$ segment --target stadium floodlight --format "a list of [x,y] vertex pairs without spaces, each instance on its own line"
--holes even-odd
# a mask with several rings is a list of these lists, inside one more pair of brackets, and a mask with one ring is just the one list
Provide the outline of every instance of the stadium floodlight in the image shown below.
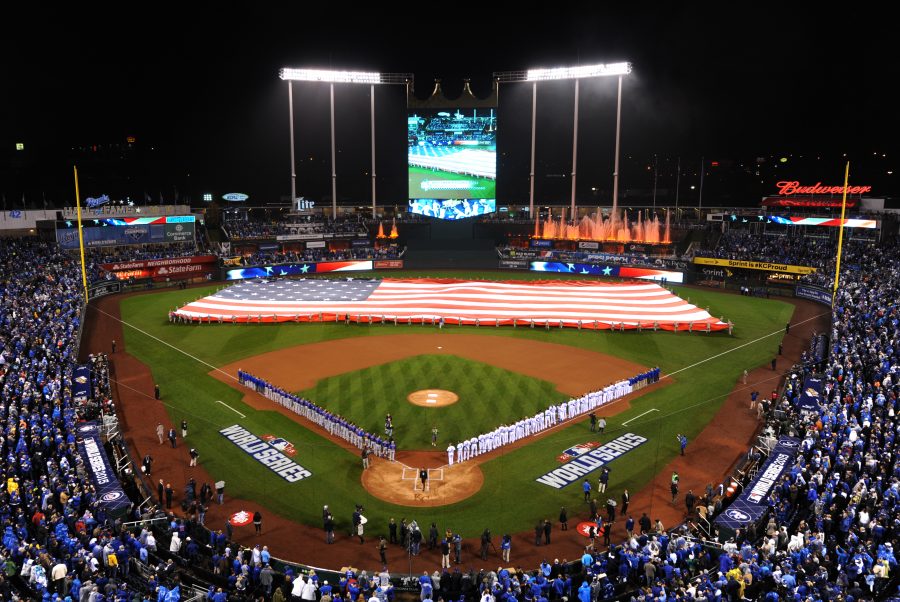
[[495,72],[494,79],[498,82],[532,82],[532,127],[529,211],[533,216],[534,206],[535,151],[536,112],[537,104],[537,82],[546,81],[575,80],[574,120],[570,212],[572,219],[577,219],[575,203],[578,129],[579,83],[581,79],[599,77],[618,76],[618,84],[615,144],[615,157],[613,179],[613,214],[617,209],[621,118],[622,78],[632,72],[632,64],[628,62],[617,62],[582,66],[532,69],[515,71]]
[[346,71],[323,70],[298,68],[282,68],[279,75],[282,80],[315,82],[338,83],[381,84],[382,82],[381,74],[376,72]]
[[282,68],[279,72],[280,79],[288,82],[289,124],[291,143],[290,157],[291,163],[291,199],[297,199],[296,184],[296,171],[294,141],[293,98],[292,87],[294,81],[328,83],[330,87],[332,194],[332,217],[337,218],[337,193],[336,188],[337,176],[335,166],[335,124],[334,83],[365,84],[370,86],[371,105],[372,141],[372,218],[376,217],[375,160],[375,84],[396,84],[409,86],[413,81],[413,73],[385,73],[354,71],[345,71],[299,68]]
[[575,79],[609,76],[619,76],[631,73],[632,67],[630,62],[622,62],[618,63],[602,64],[573,67],[569,67],[529,69],[526,74],[526,81],[541,81]]

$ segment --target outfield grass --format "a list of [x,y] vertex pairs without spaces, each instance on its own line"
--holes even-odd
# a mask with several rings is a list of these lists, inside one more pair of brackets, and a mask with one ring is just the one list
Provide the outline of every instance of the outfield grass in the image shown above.
[[[395,440],[399,449],[425,449],[431,447],[431,427],[437,426],[442,450],[448,445],[492,430],[501,424],[508,424],[568,398],[551,383],[482,363],[450,355],[423,355],[371,367],[320,380],[315,387],[299,392],[301,396],[344,416],[353,417],[357,424],[372,433],[383,433],[385,414],[392,414]],[[444,389],[452,391],[460,397],[456,403],[442,407],[417,406],[407,401],[407,394],[421,389]]]
[[[227,480],[229,494],[259,501],[268,508],[290,518],[318,527],[322,504],[331,504],[341,528],[349,521],[354,503],[365,503],[374,535],[390,516],[438,521],[439,528],[450,527],[472,537],[489,525],[495,533],[528,530],[538,518],[552,517],[563,504],[576,514],[584,509],[577,483],[558,491],[534,482],[535,478],[557,466],[556,456],[569,447],[592,439],[586,424],[572,425],[528,446],[504,454],[482,465],[486,481],[479,494],[451,506],[417,511],[388,504],[368,495],[360,485],[359,458],[275,412],[254,411],[241,401],[242,393],[207,376],[211,365],[218,366],[274,349],[338,338],[435,331],[434,327],[326,324],[237,325],[177,325],[166,322],[167,311],[222,287],[176,290],[133,297],[122,301],[122,320],[145,332],[125,327],[127,350],[152,367],[154,378],[160,384],[173,422],[186,418],[194,424],[188,442],[201,450],[201,461],[214,477]],[[651,441],[612,463],[611,493],[618,496],[624,486],[635,492],[679,452],[675,434],[682,431],[692,440],[711,418],[744,369],[768,363],[774,355],[793,306],[780,301],[722,294],[717,291],[675,288],[676,292],[736,324],[734,335],[707,334],[520,329],[504,328],[444,327],[442,337],[458,333],[518,337],[573,346],[618,356],[646,366],[659,365],[665,375],[718,355],[715,360],[679,372],[674,383],[641,396],[630,410],[610,419],[605,437],[624,431],[619,424],[653,407],[659,410],[633,423],[627,431],[650,437]],[[226,441],[217,431],[236,422],[258,435],[271,434],[289,439],[300,451],[294,460],[313,472],[313,477],[290,485]],[[548,279],[547,273],[429,272],[392,272],[390,276],[510,279]],[[243,419],[215,401],[221,400],[247,416]],[[377,410],[379,423],[385,413]]]

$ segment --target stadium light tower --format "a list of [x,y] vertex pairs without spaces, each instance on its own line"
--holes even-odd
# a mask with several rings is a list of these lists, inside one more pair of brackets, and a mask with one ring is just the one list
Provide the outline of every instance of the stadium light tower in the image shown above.
[[296,199],[296,171],[292,89],[294,81],[330,83],[330,127],[331,141],[332,217],[337,218],[336,177],[334,83],[365,84],[370,85],[371,109],[371,157],[372,217],[376,218],[376,185],[375,126],[375,111],[374,88],[375,84],[397,84],[408,85],[412,80],[412,73],[381,73],[354,71],[341,71],[299,68],[282,68],[279,73],[280,79],[288,81],[291,172],[291,194],[292,204]]
[[571,198],[571,215],[574,220],[576,216],[575,202],[579,96],[579,80],[585,78],[618,76],[618,86],[616,128],[613,196],[613,211],[617,208],[618,188],[622,85],[623,76],[632,72],[632,64],[628,62],[621,62],[573,67],[566,67],[520,71],[497,72],[493,75],[498,82],[532,82],[532,126],[530,180],[529,213],[533,215],[534,207],[535,149],[537,86],[538,81],[575,80],[574,123]]

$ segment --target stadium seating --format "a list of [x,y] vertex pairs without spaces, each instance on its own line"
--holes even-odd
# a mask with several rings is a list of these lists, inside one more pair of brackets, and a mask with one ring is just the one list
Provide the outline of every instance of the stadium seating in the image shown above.
[[[813,339],[798,374],[820,374],[824,381],[822,400],[812,412],[796,407],[798,379],[789,378],[784,394],[763,406],[767,434],[792,434],[802,439],[798,460],[769,497],[767,514],[759,528],[748,528],[720,540],[689,522],[666,531],[639,533],[603,551],[589,552],[576,564],[547,563],[521,571],[509,569],[435,573],[426,579],[445,600],[462,598],[487,602],[574,598],[587,602],[618,597],[636,600],[885,600],[897,595],[898,567],[895,551],[900,533],[900,467],[897,418],[900,383],[900,248],[852,241],[846,245],[841,284],[833,310],[831,332]],[[104,356],[92,358],[95,386],[87,403],[77,403],[71,394],[82,306],[78,261],[43,241],[0,239],[0,420],[3,424],[0,506],[3,528],[0,556],[6,570],[0,578],[1,599],[70,600],[177,600],[190,591],[209,591],[205,599],[215,600],[219,586],[236,601],[263,595],[263,549],[226,551],[228,540],[191,519],[178,519],[152,510],[132,517],[153,523],[132,531],[107,515],[95,497],[75,447],[77,422],[114,409]],[[714,255],[814,265],[827,275],[835,248],[830,242],[792,241],[743,233],[725,237]],[[343,597],[352,594],[388,600],[380,575],[359,576],[359,590],[336,584]],[[707,519],[727,509],[727,501],[716,487],[701,497]],[[272,582],[289,600],[301,574],[287,567]],[[124,453],[121,442],[112,441],[112,453]],[[813,279],[826,287],[832,284],[824,274]],[[137,257],[141,250],[112,257]],[[103,598],[89,596],[94,586]]]

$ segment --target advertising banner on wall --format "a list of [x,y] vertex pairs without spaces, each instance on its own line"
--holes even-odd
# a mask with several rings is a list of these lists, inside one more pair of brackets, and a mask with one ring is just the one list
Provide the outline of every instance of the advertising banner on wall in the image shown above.
[[[128,245],[188,242],[194,239],[195,222],[138,222],[129,217],[129,221],[120,219],[86,220],[99,225],[86,225],[83,229],[84,246],[88,248],[108,246],[123,246]],[[79,248],[79,244],[77,227],[58,227],[56,231],[57,241],[63,249],[71,250]],[[158,220],[167,218],[147,218]]]
[[118,516],[126,512],[131,503],[120,484],[103,447],[99,428],[95,422],[83,422],[76,427],[78,451],[84,462],[96,491],[95,499],[108,511],[114,516]]
[[88,296],[89,300],[101,297],[106,295],[120,292],[122,285],[120,281],[115,280],[113,281],[106,281],[90,285],[88,289]]
[[105,270],[112,273],[118,280],[139,279],[151,278],[156,281],[162,281],[168,279],[187,279],[211,274],[215,269],[217,261],[216,256],[209,255],[152,260],[142,260],[104,264],[100,266]]
[[781,437],[756,476],[733,503],[714,521],[719,525],[732,530],[744,527],[757,521],[764,516],[768,508],[768,498],[773,489],[777,486],[784,474],[791,469],[799,449],[800,440],[789,437]]
[[502,269],[528,269],[530,263],[528,259],[500,259],[498,267]]
[[578,263],[546,262],[532,261],[530,271],[565,273],[606,277],[632,278],[659,281],[665,281],[671,283],[682,283],[684,279],[683,272],[628,266]]
[[403,260],[374,260],[374,269],[402,269],[404,264]]
[[777,272],[800,274],[809,274],[817,272],[816,268],[804,266],[800,266],[759,261],[754,261],[723,259],[700,257],[695,257],[693,263],[699,265],[721,266],[731,268],[738,268]]
[[76,403],[86,403],[90,397],[92,388],[90,367],[85,364],[80,364],[75,368],[72,388],[73,398]]
[[240,280],[250,278],[268,278],[304,275],[333,272],[356,271],[368,271],[373,269],[373,260],[356,260],[358,261],[314,262],[258,266],[227,270],[225,280]]
[[832,292],[822,287],[810,285],[797,285],[795,288],[795,296],[811,300],[830,306],[832,305]]
[[816,411],[823,399],[822,397],[823,383],[822,379],[813,377],[808,377],[804,383],[803,388],[797,402],[800,409],[806,411]]

